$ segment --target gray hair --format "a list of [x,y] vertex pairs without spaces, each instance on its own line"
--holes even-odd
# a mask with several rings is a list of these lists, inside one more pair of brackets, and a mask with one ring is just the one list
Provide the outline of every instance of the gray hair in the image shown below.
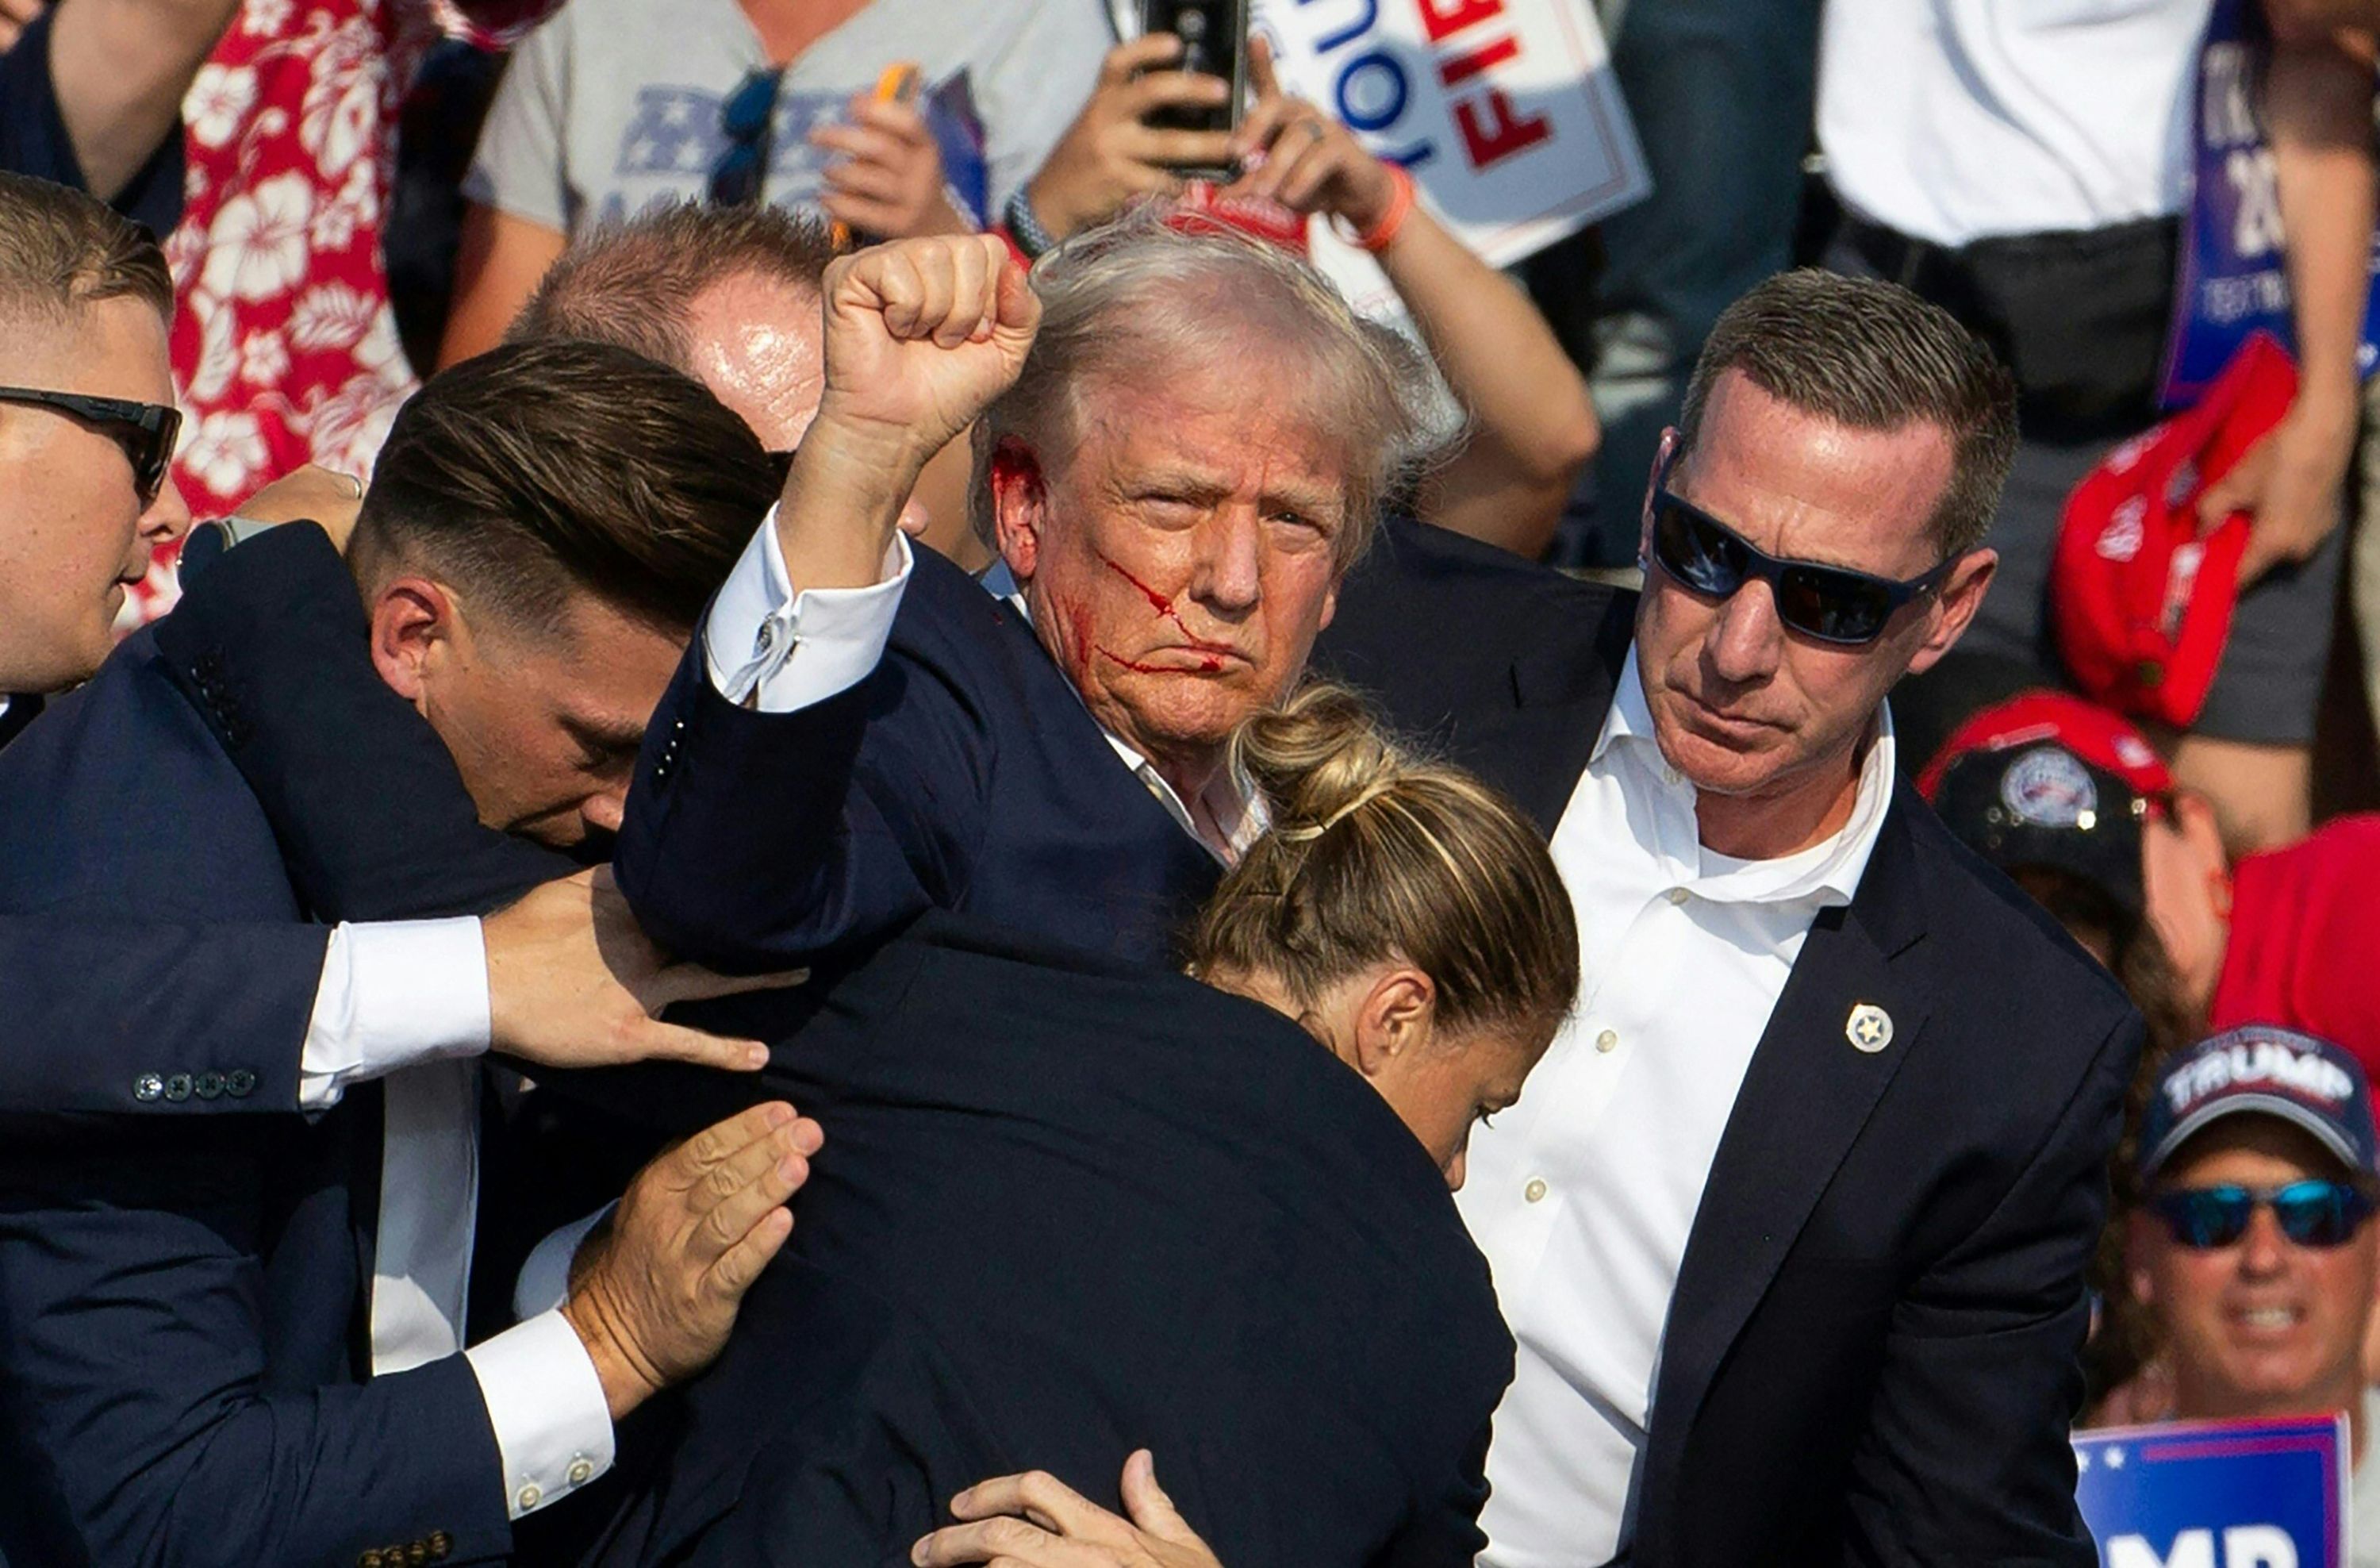
[[[1207,220],[1188,228],[1172,226],[1160,208],[1146,205],[1116,222],[1075,236],[1037,261],[1030,281],[1044,309],[1038,334],[1019,380],[987,409],[975,427],[971,522],[984,542],[996,548],[990,458],[1001,442],[1013,436],[1045,457],[1073,451],[1081,435],[1088,389],[1094,382],[1159,384],[1181,363],[1237,361],[1246,368],[1251,395],[1300,416],[1346,456],[1344,522],[1333,545],[1341,571],[1355,563],[1370,541],[1383,499],[1411,484],[1452,434],[1430,365],[1416,346],[1394,331],[1364,319],[1308,262],[1281,248]],[[1245,346],[1252,336],[1268,345],[1265,363],[1248,363]]]

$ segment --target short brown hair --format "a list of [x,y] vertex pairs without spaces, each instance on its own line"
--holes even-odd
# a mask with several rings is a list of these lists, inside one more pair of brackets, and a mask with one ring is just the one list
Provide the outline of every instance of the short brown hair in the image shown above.
[[84,192],[19,174],[0,173],[0,313],[55,321],[88,304],[123,297],[138,298],[170,322],[173,310],[173,284],[155,236]]
[[1742,371],[1757,387],[1794,407],[1862,431],[1891,432],[1917,422],[1939,426],[1954,443],[1953,479],[1929,523],[1944,560],[1980,547],[1987,534],[2018,444],[2014,380],[1987,347],[1947,311],[1893,283],[1802,268],[1768,278],[1728,307],[1711,331],[1693,371],[1679,420],[1680,452],[1691,456],[1712,386],[1725,371]]
[[433,570],[476,590],[512,626],[550,635],[564,628],[572,593],[587,590],[626,614],[674,634],[689,635],[706,602],[722,583],[778,492],[777,471],[747,426],[690,377],[616,346],[565,339],[504,346],[435,375],[396,415],[359,515],[350,553],[364,581],[405,565]]
[[614,344],[680,370],[691,368],[690,307],[704,288],[725,278],[748,274],[819,294],[825,268],[838,254],[827,226],[814,218],[763,205],[716,207],[673,201],[624,222],[606,223],[574,243],[550,269],[506,334],[507,342],[568,336]]
[[1196,920],[1189,953],[1191,972],[1207,978],[1236,973],[1269,976],[1304,1005],[1369,966],[1396,955],[1428,974],[1438,988],[1435,1020],[1454,1036],[1486,1026],[1555,1026],[1572,1007],[1580,981],[1579,942],[1572,906],[1543,837],[1517,808],[1466,772],[1414,757],[1383,735],[1360,699],[1343,687],[1316,682],[1279,708],[1246,720],[1232,740],[1232,767],[1245,770],[1271,811],[1270,826],[1220,884]]

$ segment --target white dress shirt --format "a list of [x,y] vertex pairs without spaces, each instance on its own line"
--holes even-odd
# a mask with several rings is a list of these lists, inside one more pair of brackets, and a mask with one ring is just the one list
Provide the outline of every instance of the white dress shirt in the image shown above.
[[297,1104],[307,1114],[330,1111],[356,1084],[382,1079],[384,1133],[370,1316],[373,1375],[397,1373],[462,1351],[469,1358],[497,1442],[510,1513],[516,1519],[587,1483],[613,1463],[613,1435],[604,1392],[582,1342],[557,1312],[548,1312],[465,1352],[463,1336],[479,1180],[479,1060],[491,1043],[491,1000],[481,923],[474,917],[445,919],[340,924],[331,933],[300,1055]]
[[1823,16],[1815,125],[1833,188],[1852,212],[1921,239],[1953,246],[1995,235],[2091,229],[2179,212],[2186,197],[2193,70],[2212,0],[1828,0]]
[[1888,715],[1881,711],[1847,824],[1815,847],[1775,860],[1742,862],[1700,845],[1694,789],[1660,755],[1632,647],[1601,734],[1550,843],[1580,927],[1583,985],[1578,1004],[1513,1106],[1474,1133],[1459,1209],[1490,1265],[1500,1307],[1517,1343],[1516,1375],[1495,1417],[1482,1563],[1494,1568],[1570,1568],[1607,1561],[1629,1538],[1666,1318],[1706,1180],[1753,1054],[1817,911],[1852,901],[1890,800],[1896,751]]

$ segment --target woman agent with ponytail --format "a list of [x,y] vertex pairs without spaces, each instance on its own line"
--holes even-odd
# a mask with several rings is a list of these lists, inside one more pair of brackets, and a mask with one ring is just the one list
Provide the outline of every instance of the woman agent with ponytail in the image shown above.
[[1569,902],[1536,830],[1467,775],[1401,755],[1343,690],[1317,687],[1243,729],[1235,757],[1266,800],[1272,827],[1223,881],[1187,937],[1188,978],[1024,943],[941,914],[851,971],[788,997],[739,999],[707,1021],[782,1041],[757,1093],[791,1096],[828,1130],[785,1253],[749,1295],[729,1352],[673,1411],[655,1462],[622,1461],[636,1487],[594,1562],[857,1563],[1016,1561],[1083,1562],[1124,1524],[1082,1500],[1118,1503],[1118,1477],[1172,1558],[1113,1559],[1294,1568],[1473,1562],[1488,1425],[1512,1364],[1486,1270],[1450,1200],[1472,1124],[1512,1101],[1576,994],[1578,946]]

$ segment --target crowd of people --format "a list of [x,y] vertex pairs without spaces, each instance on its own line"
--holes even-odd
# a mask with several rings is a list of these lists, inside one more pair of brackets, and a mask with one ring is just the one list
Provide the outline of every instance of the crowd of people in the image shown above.
[[[1402,167],[1283,81],[1260,34],[1239,89],[1087,1],[0,0],[0,1565],[892,1562],[1043,1568],[2099,1562],[2076,1499],[2076,1428],[2339,1413],[2358,1565],[2380,1562],[2380,1133],[2377,1129],[2380,814],[2360,647],[2380,643],[2380,462],[2363,455],[2374,223],[2374,0],[2094,0],[2054,6],[1632,0],[1604,15],[1657,182],[1645,204],[1508,273],[1479,260]],[[443,185],[400,177],[407,96],[450,50],[503,66]],[[1367,317],[1313,264],[1316,225],[1377,261],[1400,315]],[[405,249],[443,281],[426,317],[391,291]]]

